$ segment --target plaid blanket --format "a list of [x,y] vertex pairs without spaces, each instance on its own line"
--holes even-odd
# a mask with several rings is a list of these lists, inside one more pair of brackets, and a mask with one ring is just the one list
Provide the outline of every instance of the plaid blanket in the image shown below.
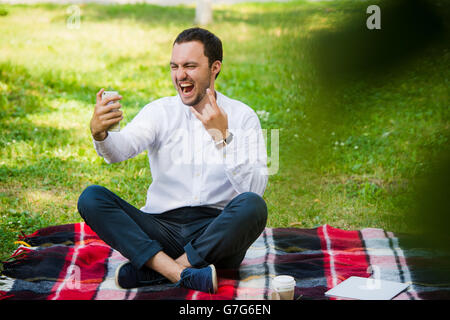
[[224,299],[272,299],[271,279],[277,275],[290,275],[296,278],[295,299],[330,299],[323,294],[350,276],[370,277],[374,271],[381,279],[411,284],[409,288],[394,299],[450,299],[450,289],[448,256],[418,247],[412,239],[405,236],[398,236],[380,229],[369,228],[356,231],[346,231],[326,225],[311,229],[287,228],[266,228],[248,251],[239,269],[227,270],[218,270],[219,287],[217,293],[213,295],[186,289],[160,285],[128,290],[119,289],[115,284],[114,276],[116,268],[126,259],[98,238],[96,234],[84,223],[76,223],[45,228],[19,238],[19,246],[9,260],[3,263],[3,275],[0,279],[0,299],[42,299],[46,300],[83,299],[115,300],[124,299],[182,299],[189,300]]

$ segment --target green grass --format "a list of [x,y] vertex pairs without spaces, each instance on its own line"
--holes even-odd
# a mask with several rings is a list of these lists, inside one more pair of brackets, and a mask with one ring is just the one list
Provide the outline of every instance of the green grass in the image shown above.
[[[418,58],[413,58],[398,72],[385,75],[382,81],[366,78],[359,78],[334,91],[323,86],[311,53],[318,33],[337,30],[356,11],[365,12],[362,5],[351,2],[298,2],[289,3],[243,4],[232,6],[215,6],[214,23],[208,28],[222,39],[224,46],[223,68],[217,83],[218,90],[253,107],[257,111],[267,111],[269,116],[261,121],[264,129],[280,129],[279,171],[271,176],[264,196],[269,208],[268,227],[312,227],[326,223],[344,229],[374,227],[408,232],[409,215],[414,205],[413,180],[430,166],[429,160],[448,144],[448,78],[449,52],[431,46]],[[76,208],[78,196],[89,184],[103,184],[137,207],[142,207],[151,177],[145,153],[123,163],[108,165],[95,153],[90,139],[89,124],[96,93],[101,87],[117,89],[123,96],[124,124],[132,119],[141,107],[157,98],[175,94],[169,75],[170,44],[182,29],[192,26],[195,10],[192,6],[164,7],[145,5],[102,6],[90,4],[81,6],[81,29],[67,29],[67,5],[3,5],[0,9],[0,136],[0,257],[8,257],[20,231],[29,233],[46,226],[81,221]]]

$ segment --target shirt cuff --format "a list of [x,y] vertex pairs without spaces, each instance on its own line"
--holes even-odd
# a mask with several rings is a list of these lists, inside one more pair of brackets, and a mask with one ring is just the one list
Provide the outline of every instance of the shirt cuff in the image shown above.
[[114,149],[113,134],[117,133],[115,132],[108,132],[107,136],[104,140],[100,141],[95,140],[92,136],[93,145],[98,155],[104,157],[110,155]]

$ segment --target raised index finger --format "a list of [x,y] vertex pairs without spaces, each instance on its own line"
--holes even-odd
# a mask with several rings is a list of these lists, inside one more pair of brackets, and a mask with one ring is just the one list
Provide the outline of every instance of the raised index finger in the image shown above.
[[198,120],[199,120],[203,123],[204,123],[204,119],[202,115],[192,107],[190,107],[191,112],[196,116]]
[[211,106],[215,109],[217,110],[215,111],[220,111],[220,110],[216,102],[216,100],[213,93],[212,92],[209,88],[205,91],[207,91],[208,96],[211,103]]
[[96,102],[99,103],[100,103],[102,99],[102,95],[104,91],[104,88],[101,88],[103,89],[99,89],[101,90],[97,92],[96,97]]

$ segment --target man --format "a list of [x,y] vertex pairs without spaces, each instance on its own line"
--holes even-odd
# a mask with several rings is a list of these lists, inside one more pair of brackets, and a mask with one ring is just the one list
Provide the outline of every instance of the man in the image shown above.
[[91,185],[83,191],[78,202],[79,213],[88,225],[108,244],[130,260],[116,270],[116,284],[122,288],[131,288],[160,283],[168,280],[178,286],[213,293],[217,290],[216,268],[235,268],[239,266],[247,250],[265,228],[267,217],[267,206],[262,198],[267,182],[266,150],[259,121],[254,111],[241,102],[229,98],[213,89],[222,64],[222,43],[215,35],[201,28],[191,28],[180,33],[174,42],[170,64],[172,81],[177,92],[177,96],[161,98],[148,104],[119,132],[108,132],[108,128],[122,119],[119,100],[121,96],[101,99],[103,88],[97,94],[97,101],[90,124],[95,150],[109,163],[123,161],[133,157],[147,149],[152,177],[152,183],[148,189],[146,205],[139,210],[104,187]]

